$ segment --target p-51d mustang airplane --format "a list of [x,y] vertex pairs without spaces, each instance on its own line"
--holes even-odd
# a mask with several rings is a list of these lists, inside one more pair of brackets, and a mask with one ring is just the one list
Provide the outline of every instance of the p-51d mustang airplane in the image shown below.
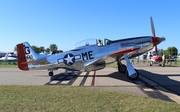
[[162,56],[160,54],[159,50],[155,47],[154,46],[153,50],[150,50],[147,55],[147,61],[149,61],[149,65],[151,66],[155,64],[158,64],[160,67],[162,64]]
[[[127,75],[130,79],[134,80],[138,78],[139,74],[137,70],[135,70],[131,63],[129,59],[140,55],[150,50],[155,46],[159,44],[166,39],[164,38],[156,37],[153,23],[152,18],[150,18],[151,22],[151,25],[153,36],[146,36],[123,39],[115,40],[104,39],[104,44],[103,42],[95,39],[93,43],[89,43],[93,41],[83,41],[75,46],[71,50],[57,54],[53,55],[45,55],[37,54],[27,42],[21,43],[17,45],[18,61],[18,65],[19,69],[23,70],[40,69],[47,69],[49,72],[49,76],[53,76],[53,72],[54,70],[58,70],[60,68],[72,70],[83,71],[93,71],[102,69],[107,65],[105,64],[111,63],[117,61],[118,69],[119,72],[123,73],[127,73]],[[127,67],[123,64],[120,61],[124,59],[125,59]],[[99,44],[99,42],[102,42],[102,43]]]
[[16,54],[15,54],[12,52],[8,52],[4,55],[6,56],[1,57],[0,60],[0,61],[4,61],[11,62],[17,61],[17,57]]

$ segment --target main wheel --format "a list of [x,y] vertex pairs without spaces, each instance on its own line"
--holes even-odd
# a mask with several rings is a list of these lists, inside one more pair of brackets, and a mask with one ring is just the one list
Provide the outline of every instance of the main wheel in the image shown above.
[[130,76],[129,75],[127,71],[127,74],[128,78],[132,80],[136,80],[139,76],[139,74],[138,70],[135,69],[136,73]]
[[122,64],[123,65],[118,64],[118,71],[121,73],[126,73],[127,69],[126,65]]
[[53,76],[55,74],[53,72],[49,72],[49,76]]

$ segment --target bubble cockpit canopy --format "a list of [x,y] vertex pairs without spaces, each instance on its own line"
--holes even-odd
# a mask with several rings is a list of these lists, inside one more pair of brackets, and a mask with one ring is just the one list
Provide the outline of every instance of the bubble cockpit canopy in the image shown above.
[[74,45],[72,49],[76,49],[86,46],[92,45],[96,45],[96,39],[95,38],[91,38],[89,39],[83,40]]
[[[96,45],[100,46],[104,46],[108,44],[106,43],[110,41],[109,39],[104,39],[104,43],[103,45],[103,40],[99,39],[91,38],[89,39],[87,39],[79,42],[73,46],[72,50],[82,48],[88,46],[92,46]],[[101,42],[101,44],[99,45],[99,42]]]

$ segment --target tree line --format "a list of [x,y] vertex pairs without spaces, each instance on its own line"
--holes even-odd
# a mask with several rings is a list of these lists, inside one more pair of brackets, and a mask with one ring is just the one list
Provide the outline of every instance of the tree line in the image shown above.
[[[58,50],[58,46],[55,44],[50,44],[49,48],[45,48],[44,46],[40,46],[40,47],[33,45],[31,46],[35,52],[39,53],[37,54],[42,53],[51,54],[49,53],[54,54],[64,52],[62,50]],[[14,51],[18,50],[17,49],[17,46],[15,46]]]
[[174,47],[168,47],[166,50],[160,49],[160,55],[163,55],[165,52],[166,55],[170,55],[173,56],[178,55],[178,49],[177,48],[173,46]]

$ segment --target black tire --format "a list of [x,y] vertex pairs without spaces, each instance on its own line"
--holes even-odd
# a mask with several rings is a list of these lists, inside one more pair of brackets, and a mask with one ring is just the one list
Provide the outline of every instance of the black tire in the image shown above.
[[127,71],[127,69],[126,65],[122,64],[121,67],[118,63],[118,71],[121,73],[126,73]]
[[136,80],[139,76],[139,74],[138,70],[135,69],[136,73],[131,76],[128,75],[128,71],[127,74],[128,78],[132,80]]
[[49,76],[53,76],[55,74],[53,72],[49,72]]

